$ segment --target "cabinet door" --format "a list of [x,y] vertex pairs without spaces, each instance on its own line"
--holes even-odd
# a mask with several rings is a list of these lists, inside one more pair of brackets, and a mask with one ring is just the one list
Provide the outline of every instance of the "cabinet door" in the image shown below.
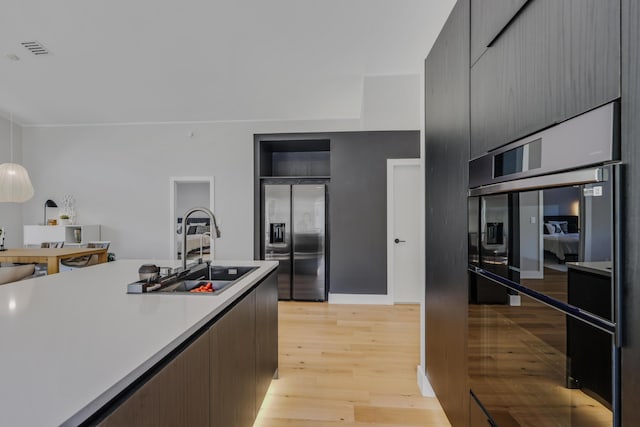
[[255,403],[256,391],[255,358],[255,290],[244,298],[211,327],[209,332],[211,351],[210,367],[211,371],[210,391],[211,395],[210,414],[211,426],[220,427],[252,427],[256,415]]
[[23,242],[25,246],[40,246],[42,242],[57,242],[65,240],[65,226],[49,226],[29,225],[25,225],[23,230],[24,230]]
[[278,368],[278,293],[276,273],[271,273],[255,291],[256,297],[256,316],[255,320],[256,328],[256,411],[258,411],[268,390],[270,384]]
[[476,157],[490,150],[618,98],[620,93],[620,2],[596,0],[530,0],[522,11],[475,63],[471,70],[471,158]]
[[473,65],[490,45],[508,25],[515,16],[529,0],[475,0],[471,2],[471,64]]
[[209,426],[209,362],[210,358],[208,334],[204,334],[189,346],[166,366],[137,390],[108,416],[102,421],[101,425],[106,426]]

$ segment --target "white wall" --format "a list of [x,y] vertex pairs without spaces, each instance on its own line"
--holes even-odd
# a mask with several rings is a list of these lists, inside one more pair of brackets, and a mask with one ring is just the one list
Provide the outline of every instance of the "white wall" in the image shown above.
[[542,203],[541,204],[542,191],[531,191],[527,192],[521,192],[519,196],[520,252],[520,266],[521,272],[520,276],[522,279],[531,278],[543,278],[543,252],[541,244],[541,239],[543,218],[541,217]]
[[24,129],[24,164],[31,172],[36,196],[24,205],[24,223],[29,224],[40,222],[43,202],[50,197],[59,202],[66,193],[75,196],[78,224],[102,224],[102,239],[112,241],[111,248],[119,258],[166,258],[169,248],[167,231],[170,220],[169,203],[169,177],[174,176],[214,176],[216,216],[223,235],[217,242],[217,259],[253,259],[253,133],[358,130],[359,120],[342,121],[201,123],[197,124],[157,124],[57,127],[32,127]]
[[[22,204],[14,203],[0,202],[0,227],[5,228],[5,247],[21,247],[23,240],[22,213]],[[0,164],[5,163],[12,162],[11,157],[10,121],[5,118],[0,116]],[[22,163],[22,131],[21,127],[14,123],[13,128],[13,163]]]
[[[64,194],[72,194],[76,199],[77,224],[102,224],[102,239],[112,241],[111,248],[118,258],[166,258],[169,248],[167,230],[170,222],[169,201],[169,178],[173,176],[215,176],[215,213],[223,236],[216,243],[217,259],[251,259],[253,254],[253,137],[255,133],[351,131],[379,129],[382,122],[390,129],[415,130],[421,126],[416,113],[407,121],[406,111],[417,108],[415,96],[420,93],[420,80],[396,75],[398,85],[406,88],[395,99],[394,104],[408,106],[388,110],[383,118],[378,112],[388,91],[371,89],[371,93],[363,97],[363,118],[338,120],[216,122],[24,127],[23,132],[23,163],[30,172],[35,190],[34,198],[23,205],[23,224],[36,224],[42,221],[42,206],[49,197],[60,204]],[[385,76],[384,87],[392,87],[394,76]],[[413,91],[406,85],[414,83]]]
[[420,94],[421,80],[419,74],[398,76],[365,76],[363,84],[363,99],[362,114],[363,128],[370,130],[418,129],[421,115],[421,98]]

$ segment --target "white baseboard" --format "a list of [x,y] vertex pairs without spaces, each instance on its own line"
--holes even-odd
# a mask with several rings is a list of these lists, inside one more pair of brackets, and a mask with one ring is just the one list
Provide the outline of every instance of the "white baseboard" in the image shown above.
[[524,270],[520,271],[520,278],[523,279],[543,279],[544,275],[543,271],[533,270]]
[[512,306],[521,306],[521,296],[519,295],[509,295],[509,305]]
[[423,397],[435,397],[435,393],[421,365],[417,365],[417,380],[419,389]]
[[347,294],[329,293],[328,303],[333,304],[350,304],[385,305],[393,305],[393,301],[390,295],[385,295],[361,294]]

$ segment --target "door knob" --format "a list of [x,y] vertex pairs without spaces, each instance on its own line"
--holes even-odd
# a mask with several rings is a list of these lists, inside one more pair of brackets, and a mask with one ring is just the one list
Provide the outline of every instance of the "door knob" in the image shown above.
[[405,240],[401,240],[397,238],[393,241],[397,244],[402,242],[406,242]]

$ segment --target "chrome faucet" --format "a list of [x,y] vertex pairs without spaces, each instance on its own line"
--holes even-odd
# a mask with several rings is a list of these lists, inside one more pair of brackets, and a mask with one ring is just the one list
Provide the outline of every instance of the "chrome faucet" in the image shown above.
[[[220,231],[218,227],[215,215],[209,209],[202,207],[196,207],[187,211],[183,216],[182,224],[183,224],[182,231],[183,235],[182,248],[182,265],[183,271],[186,270],[187,262],[187,256],[186,252],[187,248],[187,231],[188,219],[193,213],[197,212],[201,212],[206,214],[209,216],[211,225],[213,226],[214,233],[211,234],[211,237],[220,238]],[[213,252],[211,255],[213,256]]]

